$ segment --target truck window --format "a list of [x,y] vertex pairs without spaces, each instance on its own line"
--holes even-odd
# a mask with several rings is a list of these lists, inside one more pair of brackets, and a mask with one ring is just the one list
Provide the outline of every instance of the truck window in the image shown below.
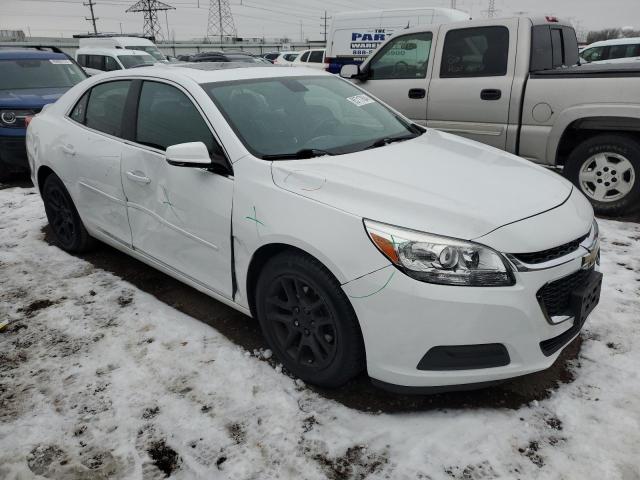
[[300,61],[303,62],[307,62],[307,60],[309,56],[310,52],[308,51],[301,56]]
[[450,30],[445,37],[440,73],[441,78],[502,76],[506,75],[507,71],[509,40],[509,33],[508,28],[501,26],[493,26],[489,27],[479,27]]
[[322,63],[323,61],[323,53],[325,53],[321,50],[314,50],[316,51],[311,51],[310,54],[308,61],[312,63]]
[[417,33],[399,36],[394,38],[379,51],[369,64],[370,79],[374,80],[385,79],[406,79],[425,78],[428,65],[432,41],[432,33],[428,32]]
[[559,29],[551,29],[552,51],[552,64],[553,68],[554,68],[564,65],[564,59],[563,44],[562,31]]

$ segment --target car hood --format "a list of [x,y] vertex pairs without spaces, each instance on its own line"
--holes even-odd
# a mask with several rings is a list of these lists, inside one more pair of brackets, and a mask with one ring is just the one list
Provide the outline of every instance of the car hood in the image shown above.
[[502,226],[554,208],[566,201],[573,188],[569,182],[557,174],[508,153],[462,138],[430,129],[418,138],[356,153],[337,156],[327,156],[301,160],[273,161],[272,172],[274,183],[281,188],[362,217],[407,228],[464,239],[473,239],[484,235]]
[[0,90],[0,106],[7,108],[39,108],[46,104],[53,103],[65,93],[70,88],[64,87],[62,88],[42,88],[34,89]]

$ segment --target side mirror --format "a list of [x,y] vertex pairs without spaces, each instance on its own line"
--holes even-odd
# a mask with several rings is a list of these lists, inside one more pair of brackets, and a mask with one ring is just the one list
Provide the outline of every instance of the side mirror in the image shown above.
[[360,76],[360,69],[359,65],[355,64],[347,64],[342,66],[339,74],[343,78],[349,79]]
[[166,160],[170,165],[184,167],[206,168],[211,167],[212,162],[207,148],[203,142],[191,142],[187,143],[178,144],[167,147],[165,155]]

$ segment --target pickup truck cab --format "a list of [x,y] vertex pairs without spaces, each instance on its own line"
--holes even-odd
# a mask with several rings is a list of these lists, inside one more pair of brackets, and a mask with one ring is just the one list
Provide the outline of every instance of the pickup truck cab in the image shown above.
[[388,40],[360,66],[352,65],[342,67],[341,76],[352,79],[357,84],[419,124],[456,134],[508,151],[540,164],[563,168],[564,173],[590,200],[599,213],[618,214],[640,206],[640,102],[637,96],[640,66],[616,65],[578,65],[578,48],[574,29],[552,17],[530,18],[516,17],[451,23],[408,29]]

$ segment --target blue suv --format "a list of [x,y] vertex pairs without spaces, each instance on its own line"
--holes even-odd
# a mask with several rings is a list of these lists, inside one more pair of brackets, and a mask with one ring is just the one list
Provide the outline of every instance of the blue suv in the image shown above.
[[41,111],[44,105],[55,102],[66,90],[88,77],[76,62],[56,47],[46,47],[24,48],[18,47],[9,49],[0,49],[0,181],[8,179],[15,174],[29,171],[25,145],[26,125],[25,119]]

